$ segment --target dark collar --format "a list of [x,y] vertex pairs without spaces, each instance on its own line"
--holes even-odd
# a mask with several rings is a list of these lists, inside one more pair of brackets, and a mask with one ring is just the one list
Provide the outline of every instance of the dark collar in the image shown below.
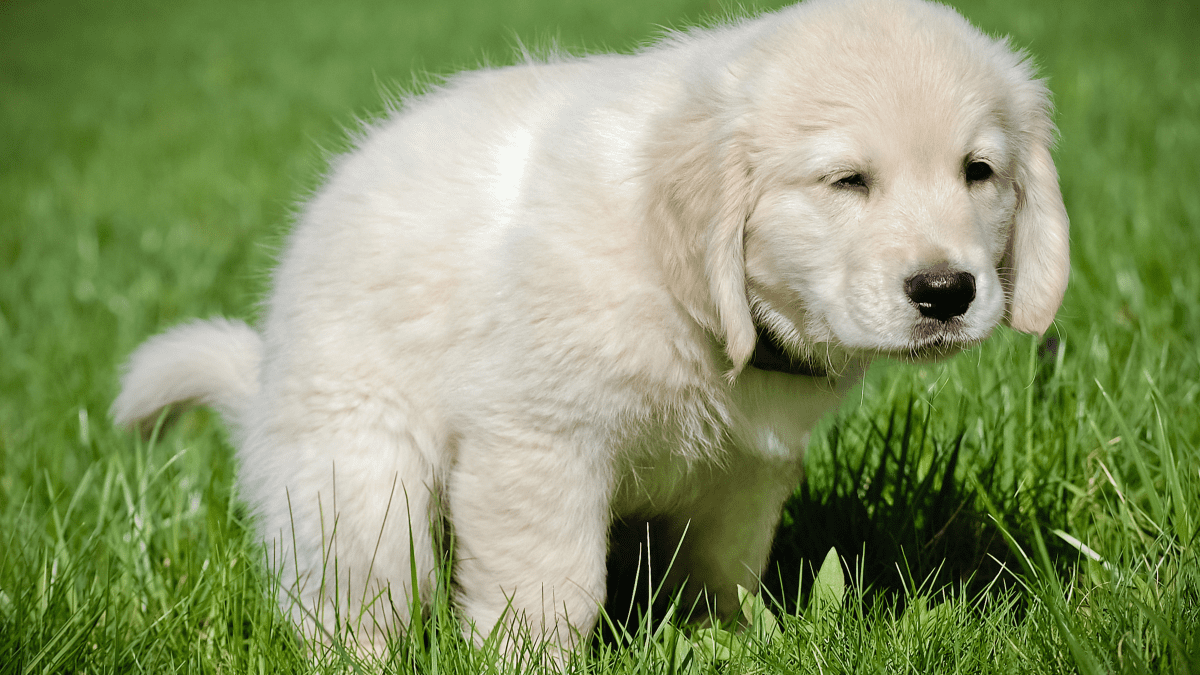
[[792,358],[782,347],[768,329],[761,325],[756,325],[757,335],[757,342],[751,358],[750,365],[761,370],[818,378],[824,378],[828,376],[826,369],[820,365],[806,360],[797,360]]

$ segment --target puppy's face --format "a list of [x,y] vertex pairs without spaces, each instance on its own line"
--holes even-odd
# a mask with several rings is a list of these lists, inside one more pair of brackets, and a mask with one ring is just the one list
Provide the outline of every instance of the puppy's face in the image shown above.
[[1022,190],[1017,179],[1031,140],[1020,131],[1021,116],[1045,111],[1023,111],[1003,68],[959,46],[933,47],[916,39],[911,47],[893,33],[893,45],[846,40],[828,45],[820,63],[798,75],[796,70],[765,71],[763,95],[753,102],[754,132],[743,137],[747,160],[758,180],[759,196],[745,224],[746,287],[754,318],[800,357],[837,361],[839,355],[863,354],[921,358],[949,353],[983,340],[1005,318],[1009,303],[1006,275]]
[[795,330],[804,343],[918,356],[983,340],[1001,320],[1005,309],[1005,296],[997,269],[1005,253],[1018,197],[1011,176],[1013,153],[1001,121],[987,106],[940,115],[915,101],[881,110],[843,108],[840,120],[810,127],[802,140],[782,153],[795,173],[765,189],[746,226],[747,275],[759,318],[785,336]]

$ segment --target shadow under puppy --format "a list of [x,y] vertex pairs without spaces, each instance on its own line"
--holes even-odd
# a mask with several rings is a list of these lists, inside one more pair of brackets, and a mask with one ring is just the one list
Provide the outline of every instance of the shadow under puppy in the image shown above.
[[355,150],[334,161],[326,185],[307,203],[282,252],[260,329],[220,319],[186,324],[146,341],[132,356],[113,412],[118,423],[135,424],[180,401],[214,405],[228,419],[238,449],[240,493],[252,506],[285,584],[300,601],[286,607],[301,624],[363,618],[354,637],[363,648],[381,650],[389,627],[406,620],[412,593],[428,601],[438,567],[428,523],[446,518],[455,531],[455,603],[476,640],[518,620],[561,655],[592,630],[604,599],[610,524],[648,519],[674,538],[688,531],[668,579],[692,599],[703,590],[718,615],[737,611],[736,585],[756,589],[784,501],[799,483],[809,430],[859,378],[873,357],[927,360],[982,342],[999,324],[1039,334],[1052,322],[1068,275],[1068,225],[1050,152],[1054,134],[1046,89],[1022,55],[980,33],[950,8],[917,0],[813,0],[777,12],[669,36],[634,55],[565,56],[460,74],[364,132]]

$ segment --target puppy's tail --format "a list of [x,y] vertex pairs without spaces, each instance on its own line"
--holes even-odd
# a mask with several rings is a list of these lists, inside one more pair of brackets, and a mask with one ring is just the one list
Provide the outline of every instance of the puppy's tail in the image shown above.
[[110,413],[117,424],[128,427],[137,426],[144,432],[151,428],[161,410],[169,405],[182,403],[209,405],[220,411],[228,422],[237,422],[259,389],[258,378],[263,349],[261,336],[244,322],[219,319],[196,321],[179,326],[146,341],[132,354],[126,366],[120,393],[112,405]]

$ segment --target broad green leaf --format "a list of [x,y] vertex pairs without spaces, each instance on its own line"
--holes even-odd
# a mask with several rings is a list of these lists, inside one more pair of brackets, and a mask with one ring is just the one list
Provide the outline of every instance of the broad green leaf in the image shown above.
[[845,589],[845,581],[840,561],[835,548],[831,548],[825,558],[814,582],[807,612],[808,618],[815,622],[825,613],[837,610],[842,605]]
[[754,636],[760,643],[765,644],[781,635],[781,631],[773,614],[766,606],[761,596],[752,593],[747,589],[739,585],[737,589],[741,611]]
[[736,655],[740,654],[744,645],[734,633],[715,627],[711,627],[698,630],[695,634],[694,641],[696,647],[701,654],[713,661],[729,661]]
[[691,643],[677,628],[669,624],[664,624],[660,629],[658,639],[655,643],[655,648],[660,659],[673,666],[672,672],[688,672],[693,658],[693,649]]

